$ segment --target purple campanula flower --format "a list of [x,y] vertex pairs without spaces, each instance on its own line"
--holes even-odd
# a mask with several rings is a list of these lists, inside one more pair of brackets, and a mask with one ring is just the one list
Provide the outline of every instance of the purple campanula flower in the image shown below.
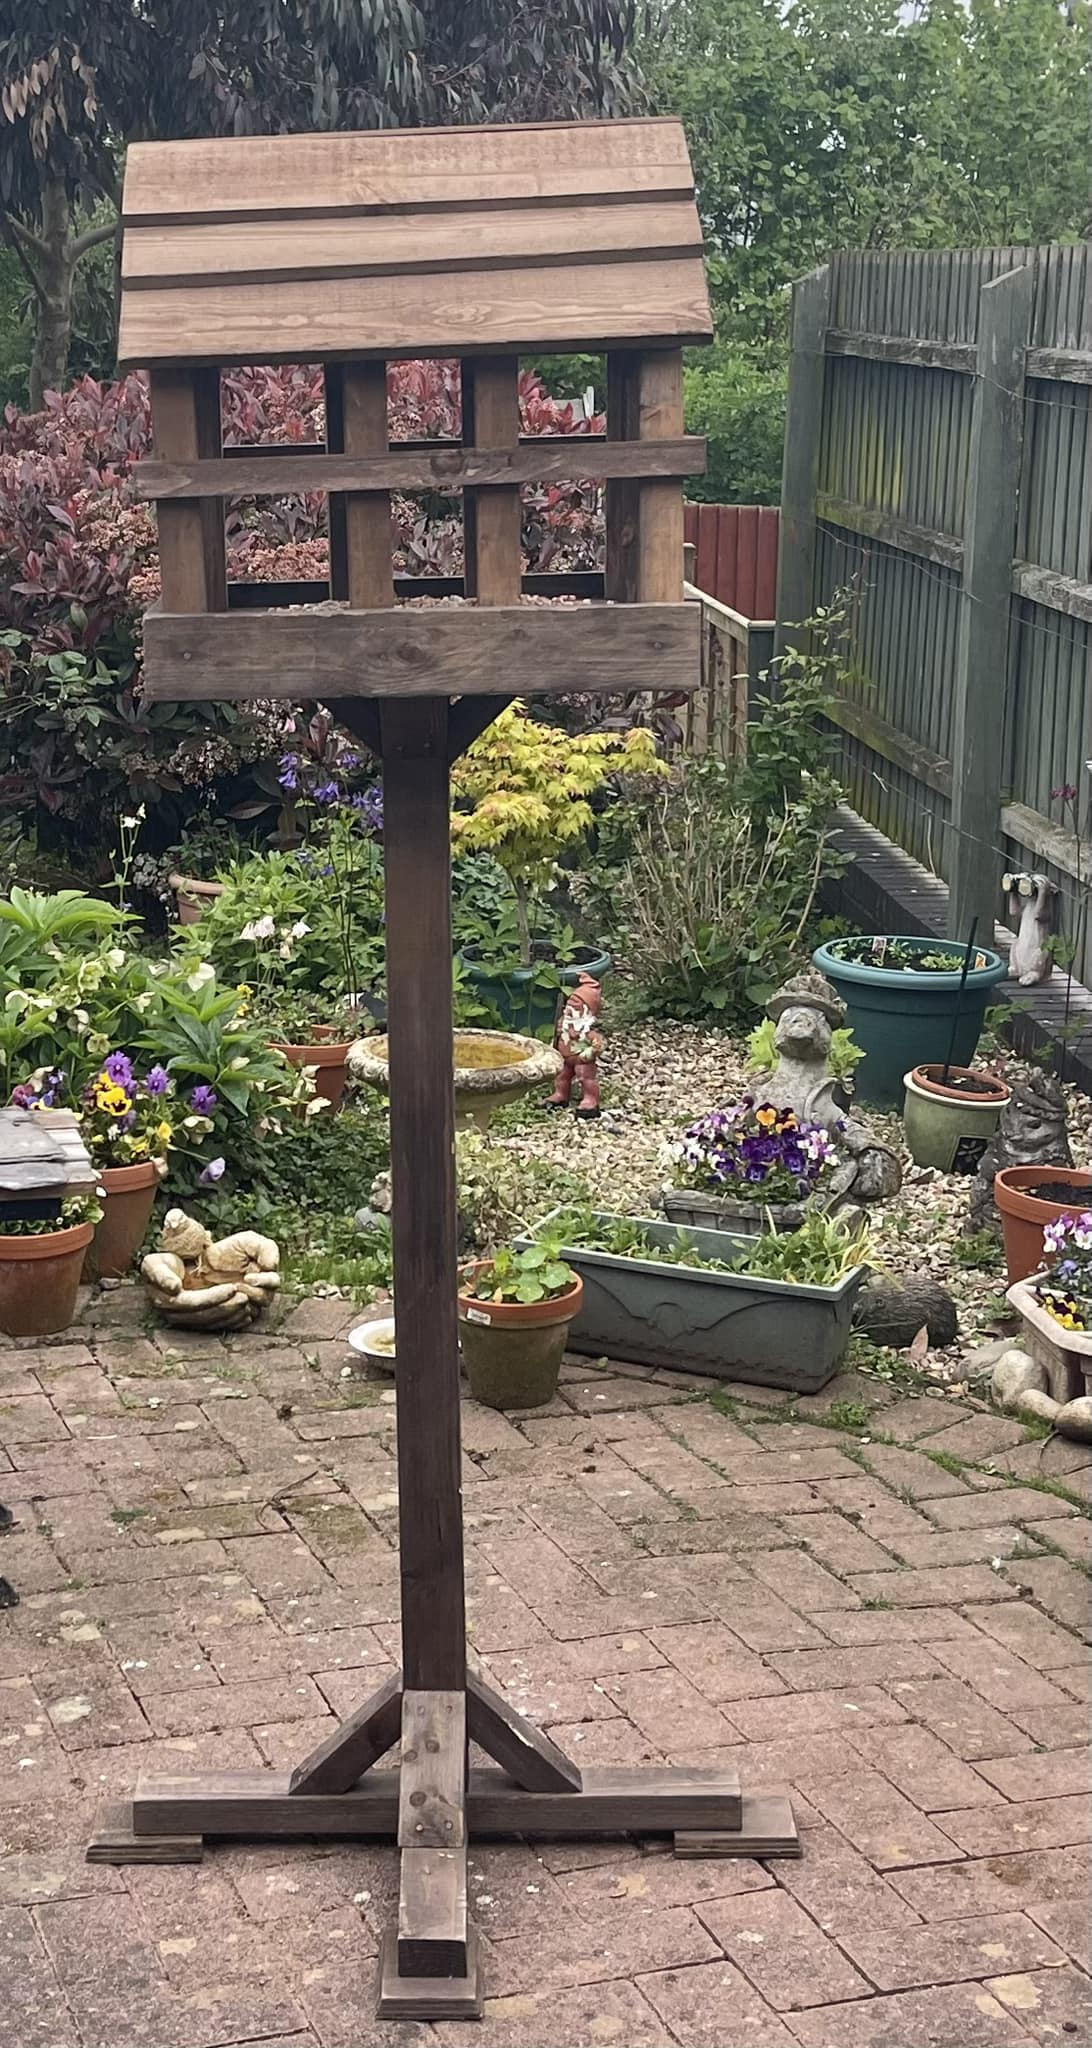
[[286,753],[280,759],[278,781],[281,788],[287,793],[293,793],[299,788],[299,779],[298,775],[299,761],[298,756],[292,753]]
[[223,1176],[226,1169],[226,1160],[221,1156],[210,1161],[202,1171],[199,1177],[199,1186],[211,1186],[218,1182]]
[[336,781],[331,779],[315,786],[312,793],[315,803],[327,807],[331,806],[339,802],[341,795],[340,788]]
[[208,1084],[200,1083],[193,1088],[190,1099],[192,1108],[195,1113],[202,1116],[211,1116],[217,1105],[218,1099],[214,1091]]
[[170,1077],[165,1068],[160,1064],[156,1064],[149,1071],[146,1077],[144,1085],[147,1092],[155,1097],[166,1093],[170,1085]]

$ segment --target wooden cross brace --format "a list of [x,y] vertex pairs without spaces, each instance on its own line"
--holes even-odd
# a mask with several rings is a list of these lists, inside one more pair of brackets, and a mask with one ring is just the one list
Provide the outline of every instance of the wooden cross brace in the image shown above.
[[[719,1769],[580,1770],[467,1664],[462,1516],[451,997],[449,765],[509,700],[483,695],[343,701],[334,713],[383,759],[394,1271],[398,1323],[397,1426],[403,1667],[289,1773],[261,1770],[139,1780],[132,1801],[108,1812],[87,1853],[94,1862],[197,1860],[205,1837],[387,1836],[396,1838],[401,1854],[400,1912],[384,1946],[378,2011],[383,2018],[471,2017],[481,2013],[476,1942],[467,1914],[467,1838],[667,1832],[681,1854],[793,1855],[800,1849],[789,1801],[781,1795],[742,1796],[735,1771]],[[499,1768],[468,1769],[468,1743],[475,1742]],[[400,1770],[374,1768],[400,1739]]]

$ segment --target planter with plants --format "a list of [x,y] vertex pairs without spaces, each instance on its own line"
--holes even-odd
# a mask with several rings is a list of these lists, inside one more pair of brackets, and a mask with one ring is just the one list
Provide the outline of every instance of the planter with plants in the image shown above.
[[854,1300],[866,1274],[867,1232],[852,1232],[817,1212],[810,1212],[800,1230],[745,1239],[714,1231],[679,1232],[670,1223],[571,1209],[552,1213],[540,1227],[584,1282],[583,1304],[568,1341],[571,1350],[808,1393],[819,1389],[834,1374],[849,1342]]
[[76,1195],[62,1202],[58,1220],[6,1218],[0,1230],[0,1331],[11,1337],[34,1337],[57,1334],[68,1328],[73,1320],[84,1261],[103,1210],[95,1195]]
[[809,1203],[819,1202],[838,1158],[834,1142],[824,1128],[800,1122],[793,1111],[748,1097],[693,1122],[674,1149],[673,1185],[663,1188],[661,1198],[665,1213],[675,1223],[754,1237],[773,1227],[781,1232],[796,1230],[804,1223]]
[[1044,1262],[1045,1233],[1050,1226],[1092,1208],[1092,1176],[1087,1168],[1047,1165],[1008,1167],[996,1173],[993,1186],[995,1203],[1001,1215],[1007,1273],[1010,1283],[1021,1281],[1039,1270]]
[[939,1063],[917,1066],[904,1076],[905,1098],[903,1121],[907,1146],[916,1165],[937,1167],[942,1173],[974,1174],[996,1130],[1000,1114],[1012,1091],[996,1076],[983,1071]]
[[652,733],[638,726],[624,735],[595,732],[574,735],[536,720],[518,701],[507,707],[452,767],[452,839],[456,855],[490,854],[506,879],[508,893],[475,917],[468,903],[457,923],[460,962],[468,980],[503,1027],[533,1034],[552,1034],[561,987],[574,986],[581,971],[600,980],[613,964],[605,946],[579,946],[547,900],[562,857],[585,842],[595,820],[589,799],[619,774],[648,775],[663,773]]
[[1022,1342],[1032,1359],[1045,1373],[1050,1398],[1063,1404],[1092,1392],[1092,1211],[1062,1216],[1045,1227],[1043,1247],[1045,1262],[1042,1270],[1010,1286],[1006,1297],[1019,1314],[1023,1325]]
[[581,1308],[583,1281],[560,1256],[555,1240],[547,1234],[532,1244],[497,1250],[492,1257],[464,1267],[459,1280],[458,1311],[463,1361],[473,1398],[494,1409],[523,1409],[546,1405],[555,1395],[570,1325]]
[[[130,1268],[148,1227],[158,1186],[167,1171],[167,1152],[174,1138],[176,1113],[171,1078],[162,1064],[151,1064],[141,1076],[130,1054],[115,1050],[74,1098],[66,1091],[64,1075],[56,1071],[15,1087],[11,1101],[19,1107],[48,1109],[70,1105],[78,1115],[83,1142],[99,1174],[101,1215],[85,1257],[83,1279],[121,1278]],[[194,1089],[199,1113],[201,1089]]]
[[953,1062],[966,1069],[974,1057],[990,992],[1008,971],[999,954],[985,947],[973,948],[968,966],[966,945],[956,941],[888,935],[836,939],[817,948],[811,958],[846,1003],[848,1025],[864,1055],[855,1077],[856,1090],[863,1100],[892,1105],[902,1102],[904,1074],[912,1068]]

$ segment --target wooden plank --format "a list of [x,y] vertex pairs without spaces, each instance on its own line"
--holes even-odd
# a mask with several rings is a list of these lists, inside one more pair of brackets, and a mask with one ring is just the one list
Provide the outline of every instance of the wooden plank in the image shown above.
[[467,1718],[465,1690],[406,1690],[403,1695],[398,1840],[402,1848],[457,1848],[465,1845]]
[[[683,568],[683,504],[681,483],[674,480],[643,481],[638,488],[637,601],[652,603],[676,603],[682,600]],[[638,434],[640,441],[675,438],[683,433],[683,378],[681,350],[643,351],[639,354],[637,374]]]
[[145,695],[148,701],[291,699],[488,694],[510,694],[514,680],[531,686],[535,694],[693,689],[698,681],[700,618],[693,605],[591,605],[482,607],[471,605],[419,610],[262,612],[242,609],[214,616],[173,616],[153,610],[145,615]]
[[965,938],[975,916],[984,934],[993,930],[999,889],[996,843],[1003,764],[1003,696],[1007,677],[1012,573],[1021,460],[1024,360],[1031,314],[1034,272],[1026,266],[997,277],[979,290],[978,348],[965,524],[964,563],[956,668],[952,747],[953,789],[948,929],[952,938]]
[[1064,826],[1023,804],[1007,803],[1001,806],[1001,830],[1038,859],[1047,861],[1067,875],[1080,880],[1085,887],[1092,872],[1092,842],[1078,838]]
[[135,1835],[132,1828],[132,1808],[129,1800],[107,1802],[100,1810],[85,1852],[86,1862],[116,1865],[154,1863],[199,1863],[203,1860],[204,1844],[201,1834],[147,1837]]
[[407,1692],[465,1692],[466,1658],[462,1515],[454,1152],[454,1095],[451,1026],[452,983],[447,702],[434,694],[418,701],[386,701],[381,708],[383,757],[393,1262],[399,1361],[397,1434],[403,1670]]
[[[334,597],[346,597],[355,609],[389,608],[394,601],[390,500],[388,489],[358,489],[342,497],[329,484],[331,586]],[[333,446],[351,458],[383,457],[388,441],[387,385],[385,362],[326,365],[327,433],[334,436]]]
[[964,554],[963,542],[956,536],[915,525],[886,511],[871,506],[849,503],[820,492],[816,498],[816,514],[819,519],[954,570],[961,568]]
[[578,1792],[581,1788],[581,1772],[544,1732],[533,1725],[478,1672],[468,1676],[467,1711],[470,1737],[498,1763],[517,1784],[528,1790]]
[[[507,484],[465,489],[463,497],[464,578],[467,595],[476,596],[481,604],[508,605],[518,599],[522,569],[520,493],[518,487]],[[483,445],[508,449],[517,456],[520,425],[518,359],[506,356],[489,359],[464,358],[461,367],[463,441],[471,447],[480,439]]]
[[[509,448],[466,447],[446,443],[407,452],[405,443],[375,455],[316,452],[300,455],[288,443],[260,452],[248,449],[227,451],[220,461],[183,463],[148,460],[136,464],[134,474],[141,497],[164,500],[218,496],[277,496],[316,491],[457,491],[476,484],[498,485],[622,477],[687,477],[705,470],[706,444],[703,438],[682,436],[661,442],[611,442],[594,436],[542,436]],[[330,364],[327,381],[340,368]]]
[[670,116],[571,123],[496,124],[294,135],[203,138],[162,144],[133,142],[127,153],[122,211],[125,224],[170,225],[179,220],[289,218],[434,203],[446,209],[508,201],[529,208],[551,200],[611,198],[623,203],[646,193],[676,198],[694,190],[682,123]]
[[448,722],[448,760],[450,764],[472,745],[474,741],[512,700],[509,695],[461,697],[449,707]]
[[[214,497],[199,504],[168,504],[157,514],[162,600],[171,609],[187,612],[220,612],[226,608],[226,552],[222,500]],[[156,371],[149,377],[153,444],[158,458],[186,462],[219,457],[221,448],[220,386],[218,370]]]
[[595,350],[627,345],[680,346],[710,339],[713,328],[702,262],[696,257],[522,269],[469,270],[460,274],[458,295],[439,291],[432,276],[334,278],[319,292],[305,282],[138,291],[123,297],[118,356],[125,366],[390,357]]
[[408,1976],[399,1968],[399,1945],[397,1931],[393,1929],[386,1935],[382,1949],[377,2016],[383,2020],[429,2021],[474,2019],[482,2016],[483,2004],[479,1987],[478,1934],[472,1927],[467,1933],[465,1974],[458,1976]]
[[912,776],[924,786],[945,797],[951,797],[953,784],[952,765],[948,760],[911,739],[866,706],[853,699],[841,697],[832,702],[826,716],[843,731],[850,734],[871,750]]
[[362,1705],[342,1721],[333,1732],[322,1740],[291,1772],[288,1789],[292,1796],[346,1791],[398,1741],[402,1723],[402,1673],[394,1672]]
[[1013,567],[1012,588],[1018,595],[1052,610],[1086,622],[1092,622],[1092,583],[1061,575],[1028,563],[1016,562]]
[[792,345],[783,466],[777,598],[777,649],[800,643],[797,629],[811,614],[813,604],[816,533],[816,497],[824,395],[824,343],[829,314],[831,272],[825,265],[794,284],[792,303]]
[[790,1799],[786,1793],[763,1790],[742,1794],[742,1817],[739,1829],[675,1831],[674,1854],[683,1858],[741,1855],[760,1857],[802,1855],[802,1846]]
[[[613,603],[632,604],[637,598],[639,499],[635,483],[620,478],[607,481],[605,497],[605,594]],[[638,356],[632,349],[607,352],[607,438],[617,443],[631,442],[637,445],[639,429],[639,407]]]
[[397,1964],[399,1977],[465,1977],[468,1959],[467,1890],[467,1860],[465,1844],[458,1848],[418,1847],[402,1848],[397,1938]]
[[884,335],[830,328],[825,343],[826,354],[897,364],[970,372],[975,368],[975,344],[936,340],[908,335]]
[[[577,1839],[617,1833],[739,1828],[743,1811],[737,1773],[724,1767],[650,1767],[585,1770],[580,1793],[527,1791],[515,1785],[503,1771],[469,1771],[466,1822],[471,1837],[502,1837],[508,1834],[555,1835]],[[142,1837],[160,1832],[218,1837],[395,1836],[399,1805],[398,1772],[373,1771],[345,1793],[290,1797],[288,1772],[258,1769],[189,1776],[140,1776],[133,1801],[133,1832]]]
[[1039,347],[1027,350],[1026,371],[1027,376],[1081,384],[1092,384],[1092,351]]
[[183,221],[153,228],[128,227],[124,240],[122,275],[125,290],[160,289],[166,284],[198,290],[225,279],[237,284],[266,284],[283,280],[322,282],[339,277],[445,273],[455,275],[464,270],[633,260],[636,255],[681,256],[702,252],[702,233],[692,198],[665,202],[658,199],[613,205],[558,204],[516,208],[477,207],[460,218],[436,209],[292,220],[283,219],[192,225]]

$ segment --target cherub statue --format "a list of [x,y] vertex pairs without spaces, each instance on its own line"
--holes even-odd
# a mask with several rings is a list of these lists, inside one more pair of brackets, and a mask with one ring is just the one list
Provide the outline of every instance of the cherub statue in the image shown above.
[[177,1207],[166,1213],[161,1233],[161,1249],[146,1256],[140,1269],[150,1299],[167,1321],[180,1326],[214,1329],[238,1329],[249,1324],[280,1285],[280,1250],[273,1240],[253,1231],[242,1231],[214,1242],[208,1229]]
[[578,1118],[591,1119],[600,1116],[597,1060],[604,1041],[598,1022],[602,998],[600,983],[582,971],[565,1003],[556,1035],[556,1047],[563,1061],[548,1107],[569,1107],[574,1081],[580,1084],[580,1100],[573,1112]]
[[801,1122],[820,1125],[832,1134],[840,1158],[831,1178],[827,1207],[842,1216],[860,1206],[890,1200],[901,1188],[902,1170],[895,1152],[877,1140],[863,1124],[846,1114],[846,1091],[830,1071],[829,1058],[833,1030],[845,1022],[846,1008],[830,982],[812,965],[790,978],[767,1002],[766,1013],[775,1023],[776,1064],[765,1091],[777,1107],[791,1107]]

